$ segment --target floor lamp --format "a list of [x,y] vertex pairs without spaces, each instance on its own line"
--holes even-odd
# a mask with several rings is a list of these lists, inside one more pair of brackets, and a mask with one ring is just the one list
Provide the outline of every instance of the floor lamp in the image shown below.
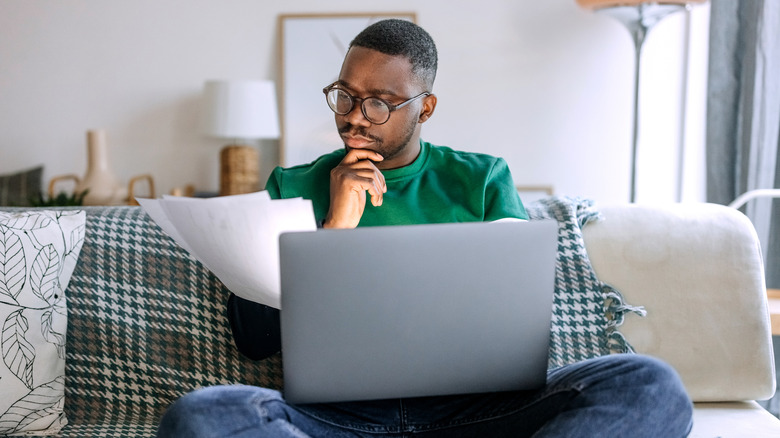
[[204,132],[211,137],[232,139],[233,143],[223,147],[220,153],[220,187],[219,194],[223,196],[255,192],[259,190],[259,153],[256,148],[239,142],[240,140],[259,139],[274,139],[279,137],[279,124],[275,90],[273,81],[219,81],[214,80],[205,82],[204,91]]
[[668,15],[689,8],[692,3],[703,3],[707,0],[667,0],[663,2],[642,0],[576,0],[581,7],[611,16],[621,22],[628,30],[634,42],[635,47],[634,94],[633,122],[631,160],[630,202],[636,202],[636,163],[638,139],[638,118],[641,50],[646,36],[650,29]]

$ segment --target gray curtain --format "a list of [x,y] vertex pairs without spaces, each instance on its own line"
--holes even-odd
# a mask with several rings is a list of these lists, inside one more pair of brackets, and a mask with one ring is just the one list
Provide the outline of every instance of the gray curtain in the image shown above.
[[[707,116],[707,197],[709,202],[727,204],[743,193],[751,190],[780,187],[780,136],[780,0],[711,0],[710,41]],[[744,210],[755,226],[764,250],[768,287],[780,289],[780,200],[764,199],[751,200]]]

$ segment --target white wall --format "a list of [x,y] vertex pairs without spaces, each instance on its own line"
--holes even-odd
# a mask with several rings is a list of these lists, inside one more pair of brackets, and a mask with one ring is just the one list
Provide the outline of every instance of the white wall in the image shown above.
[[[419,22],[438,41],[440,68],[435,91],[440,99],[436,114],[423,129],[423,138],[438,144],[503,156],[509,163],[518,185],[553,185],[559,194],[585,196],[604,203],[628,201],[629,189],[633,64],[633,45],[625,29],[611,18],[579,9],[574,0],[517,1],[513,0],[486,0],[454,6],[450,1],[379,0],[369,3],[331,0],[326,9],[316,0],[292,0],[272,3],[253,0],[0,0],[0,175],[44,163],[46,179],[66,173],[84,174],[86,163],[85,131],[94,127],[108,130],[112,166],[122,181],[141,173],[152,173],[161,193],[190,182],[206,192],[218,189],[217,154],[224,141],[205,138],[198,131],[200,91],[206,79],[278,79],[277,14],[309,12],[368,12],[415,11]],[[706,8],[695,8],[689,69],[684,63],[689,25],[684,13],[666,19],[651,31],[644,48],[638,202],[675,201],[681,192],[685,200],[702,200],[703,86],[706,80]],[[263,181],[278,160],[278,141],[260,141]],[[679,187],[680,157],[685,157],[685,183]],[[693,86],[685,87],[685,75],[694,75]]]

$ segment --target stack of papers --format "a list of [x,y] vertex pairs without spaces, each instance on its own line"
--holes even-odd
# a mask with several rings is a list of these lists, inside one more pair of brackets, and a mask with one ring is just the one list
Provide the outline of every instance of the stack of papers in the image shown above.
[[239,297],[280,309],[280,282],[278,237],[281,233],[296,231],[316,231],[316,223],[311,202],[301,198],[272,200],[266,191],[247,194],[207,198],[193,198],[166,196],[160,199],[136,199],[143,209],[173,240],[218,277],[229,290]]

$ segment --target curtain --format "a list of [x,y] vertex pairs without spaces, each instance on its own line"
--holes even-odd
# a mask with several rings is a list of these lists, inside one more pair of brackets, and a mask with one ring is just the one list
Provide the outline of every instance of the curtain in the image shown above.
[[[707,201],[726,205],[743,193],[751,190],[780,187],[780,137],[780,0],[712,0],[711,7],[707,119]],[[780,200],[764,198],[751,201],[743,208],[756,228],[764,253],[768,287],[780,289]]]

